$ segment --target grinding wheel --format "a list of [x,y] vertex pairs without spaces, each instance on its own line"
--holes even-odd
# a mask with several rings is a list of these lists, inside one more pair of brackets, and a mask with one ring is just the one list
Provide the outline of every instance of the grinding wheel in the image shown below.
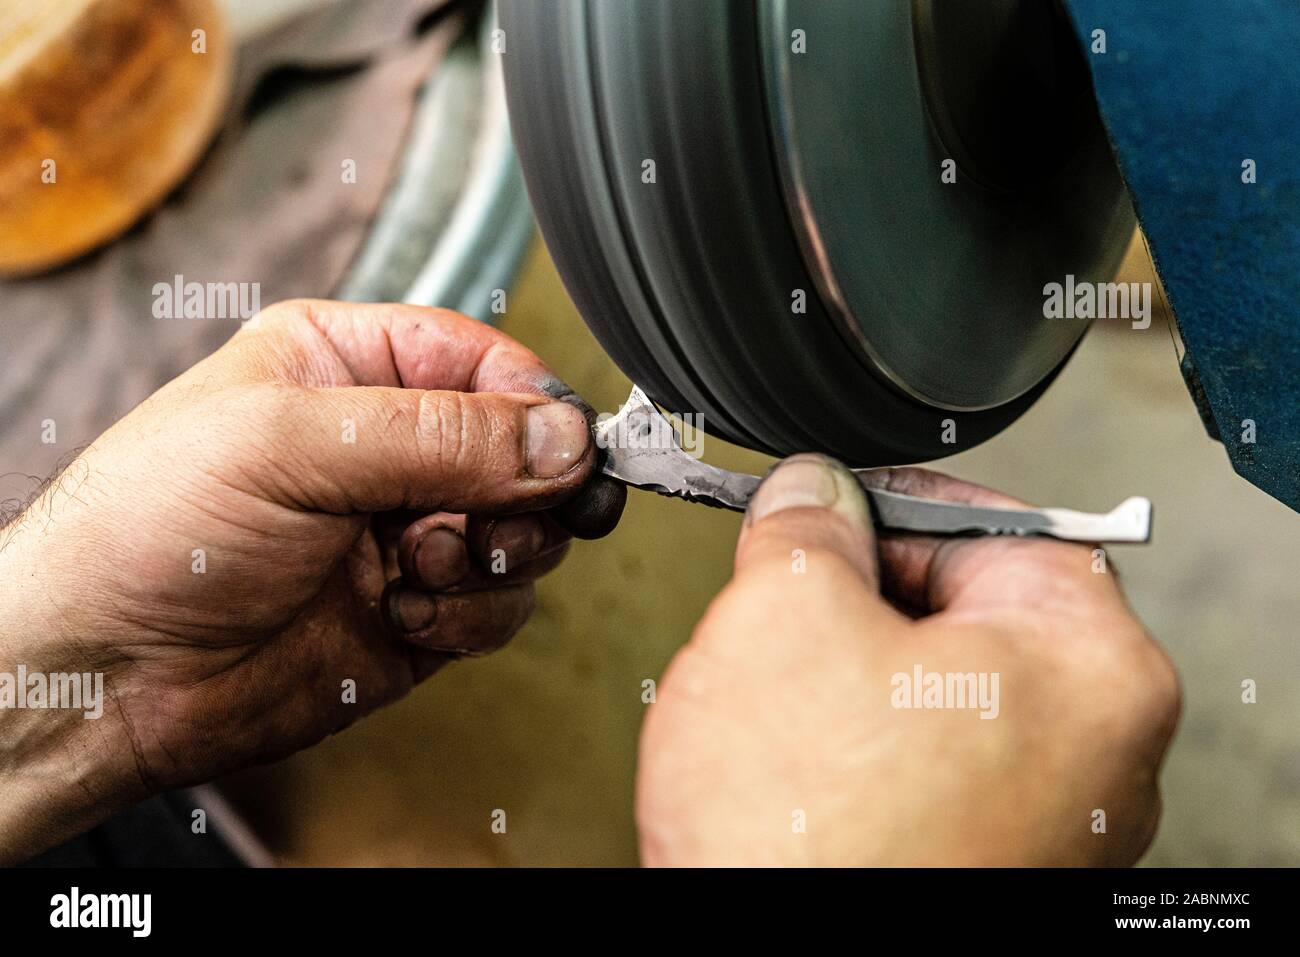
[[1039,0],[949,4],[925,0],[647,0],[636,2],[501,0],[500,23],[507,35],[506,82],[515,140],[540,226],[570,293],[600,342],[624,371],[673,412],[703,412],[706,431],[775,455],[818,449],[860,466],[928,460],[980,443],[1013,422],[1042,392],[1086,332],[1087,320],[1043,318],[1044,286],[1055,281],[1109,281],[1122,257],[1136,222],[1093,101],[1086,65],[1058,5]]

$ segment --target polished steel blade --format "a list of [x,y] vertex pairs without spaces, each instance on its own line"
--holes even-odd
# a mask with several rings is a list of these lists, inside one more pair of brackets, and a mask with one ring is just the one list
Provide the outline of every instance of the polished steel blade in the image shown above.
[[[743,511],[761,482],[760,477],[720,469],[697,460],[682,448],[675,428],[639,387],[634,386],[628,399],[616,415],[599,417],[595,430],[596,442],[603,451],[602,472],[630,486],[715,507]],[[1046,536],[1068,541],[1124,543],[1144,543],[1150,540],[1152,507],[1148,499],[1133,496],[1107,514],[1084,513],[1066,509],[1000,509],[927,499],[864,486],[878,526],[884,530],[936,535],[997,535]],[[859,470],[860,479],[872,473],[868,470]]]
[[1150,540],[1152,507],[1148,498],[1131,497],[1107,514],[1087,513],[1058,508],[1036,510],[988,508],[926,499],[867,488],[880,527],[912,532],[941,535],[997,535],[1046,536],[1068,541],[1124,543],[1144,543]]

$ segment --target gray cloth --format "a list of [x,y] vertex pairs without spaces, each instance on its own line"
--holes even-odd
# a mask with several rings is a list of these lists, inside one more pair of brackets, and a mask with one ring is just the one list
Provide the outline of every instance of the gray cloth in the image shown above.
[[[435,68],[461,25],[454,16],[436,16],[449,0],[355,0],[313,12],[254,39],[241,50],[228,115],[210,150],[188,180],[158,209],[120,240],[60,270],[35,278],[0,283],[0,501],[13,505],[30,497],[39,481],[157,388],[224,343],[240,325],[240,318],[155,318],[155,283],[189,282],[259,284],[261,306],[292,297],[330,295],[340,283],[362,243],[398,164],[420,85]],[[355,160],[356,183],[344,183],[343,163]],[[42,443],[45,421],[55,422],[55,443]]]

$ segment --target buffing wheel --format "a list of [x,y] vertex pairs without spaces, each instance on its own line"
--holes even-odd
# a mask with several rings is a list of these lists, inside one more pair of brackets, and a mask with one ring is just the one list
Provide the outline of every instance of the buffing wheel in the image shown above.
[[[1087,321],[1043,318],[1043,286],[1072,274],[1080,281],[1105,281],[1117,267],[1135,223],[1072,38],[1050,5],[1009,0],[980,4],[978,18],[928,0],[862,3],[851,0],[651,0],[636,2],[503,0],[499,18],[508,38],[506,77],[515,140],[541,228],[571,294],[597,338],[626,373],[672,410],[702,412],[708,432],[775,454],[820,449],[858,466],[923,461],[970,447],[1000,431],[1033,403],[1078,343]],[[944,163],[957,162],[956,182],[944,182]]]

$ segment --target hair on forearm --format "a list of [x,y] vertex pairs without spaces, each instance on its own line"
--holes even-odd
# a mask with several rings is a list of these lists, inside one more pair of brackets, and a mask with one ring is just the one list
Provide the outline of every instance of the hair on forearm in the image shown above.
[[68,476],[68,470],[86,448],[81,446],[60,458],[51,474],[45,478],[16,472],[0,473],[0,481],[20,477],[31,483],[32,489],[24,498],[16,496],[0,500],[0,552],[4,549],[22,525],[26,516],[47,493],[61,491]]

